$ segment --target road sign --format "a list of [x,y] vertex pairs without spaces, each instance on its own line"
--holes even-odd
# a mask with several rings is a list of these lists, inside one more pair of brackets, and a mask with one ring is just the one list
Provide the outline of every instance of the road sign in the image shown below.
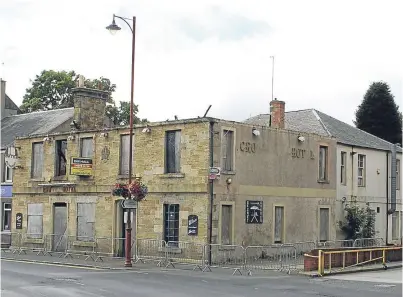
[[16,216],[16,229],[22,229],[22,223],[23,217],[22,213],[17,213]]
[[127,200],[122,200],[122,207],[125,209],[133,209],[137,208],[137,201],[136,201],[132,199],[125,199]]

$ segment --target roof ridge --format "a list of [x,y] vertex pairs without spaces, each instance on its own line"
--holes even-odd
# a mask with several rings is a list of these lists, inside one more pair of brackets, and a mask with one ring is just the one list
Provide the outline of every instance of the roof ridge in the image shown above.
[[318,113],[317,114],[317,110],[313,109],[312,108],[312,112],[314,115],[318,120],[321,125],[330,137],[333,137],[329,130],[328,129],[325,124],[322,120]]
[[42,111],[43,110],[39,111],[34,111],[29,113],[25,113],[9,116],[12,117],[17,117],[29,115],[33,114],[44,113],[49,113],[58,111],[73,110],[74,110],[74,107],[67,107],[69,108],[64,108],[48,110]]

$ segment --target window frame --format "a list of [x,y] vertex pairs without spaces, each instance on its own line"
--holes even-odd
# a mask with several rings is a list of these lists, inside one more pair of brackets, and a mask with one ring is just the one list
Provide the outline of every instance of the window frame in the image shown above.
[[[285,242],[285,206],[283,205],[279,205],[275,204],[277,205],[273,205],[273,243],[276,244],[281,244]],[[278,209],[278,208],[282,209],[281,225],[280,234],[280,241],[276,240],[276,227],[277,223],[276,218],[276,209]]]
[[[27,206],[27,238],[36,239],[42,239],[43,237],[43,222],[44,204],[42,203],[28,203]],[[32,217],[41,217],[41,226],[42,232],[41,234],[37,233],[32,233],[28,232],[30,228],[29,229],[30,223],[30,218]],[[41,205],[41,211],[42,211],[40,215],[36,214],[29,214],[29,205]],[[34,236],[32,235],[41,235],[40,237]]]
[[[164,148],[164,156],[165,160],[164,165],[164,173],[167,174],[176,174],[181,173],[181,144],[182,132],[179,128],[174,130],[169,130],[165,131]],[[170,155],[171,151],[169,148],[168,150],[169,144],[168,145],[169,140],[168,135],[170,134],[174,134],[174,141],[175,143],[174,148],[175,148],[173,152],[174,154],[174,170],[171,170],[171,167],[168,160],[170,160],[169,153]]]
[[[124,170],[123,165],[123,139],[126,138],[128,139],[128,148],[130,151],[130,134],[120,134],[120,138],[119,157],[119,175],[123,176],[127,176],[129,175],[129,161],[128,156],[126,156],[124,157],[128,160],[126,162],[128,163],[127,165],[127,169],[124,173],[123,168]],[[133,155],[132,153],[132,159],[133,157],[134,153]],[[129,150],[128,153],[129,155]]]
[[[318,241],[321,242],[325,242],[330,240],[330,236],[331,220],[331,213],[330,206],[329,206],[322,205],[318,207],[318,229]],[[321,240],[321,225],[322,227],[321,220],[321,211],[322,209],[326,209],[328,211],[327,230],[327,236],[326,240]]]
[[[96,220],[96,203],[90,202],[77,202],[76,205],[76,239],[77,241],[86,242],[94,242],[95,240],[96,232],[95,228]],[[92,237],[88,236],[80,235],[81,230],[79,228],[79,224],[80,218],[84,218],[86,220],[85,223],[88,224],[92,224]],[[92,216],[93,220],[88,220],[92,217],[79,215],[79,204],[92,205],[93,209],[93,213]]]
[[[329,180],[329,176],[328,172],[329,170],[328,165],[329,159],[328,154],[329,156],[329,147],[326,145],[320,145],[319,147],[318,162],[319,160],[318,169],[318,181],[321,182],[328,182]],[[321,156],[322,148],[325,153],[324,156],[324,160],[322,160]],[[322,170],[324,176],[322,177]],[[323,169],[321,170],[321,168],[325,168]]]
[[[44,159],[44,142],[42,141],[38,142],[33,142],[31,148],[32,148],[31,157],[31,179],[43,179],[43,175]],[[34,175],[35,171],[36,158],[35,157],[35,146],[37,145],[41,145],[42,147],[42,154],[41,171],[40,177],[38,174],[38,176]]]
[[[12,221],[12,203],[10,202],[3,202],[2,205],[2,216],[1,231],[10,231],[11,233],[12,225],[11,227]],[[7,229],[5,229],[5,224],[6,212],[9,212],[9,228]],[[6,207],[6,205],[9,205],[9,207]]]
[[[93,159],[94,155],[94,138],[90,136],[88,137],[81,137],[80,140],[80,146],[79,150],[80,154],[80,157],[83,158]],[[91,156],[83,156],[84,141],[89,141],[91,144]]]
[[221,203],[220,201],[219,216],[218,244],[223,244],[222,230],[223,224],[223,207],[226,206],[230,206],[231,208],[231,216],[230,225],[231,229],[229,235],[230,236],[229,245],[233,245],[235,241],[235,202],[229,201],[222,201]]
[[396,210],[392,214],[392,219],[391,217],[392,223],[392,235],[391,233],[392,240],[397,240],[399,239],[400,229],[400,212]]
[[[357,157],[357,183],[358,187],[365,187],[366,185],[366,155],[362,154],[358,154]],[[361,162],[360,157],[362,157],[362,167],[360,164]],[[360,170],[362,171],[360,176]],[[361,184],[360,182],[361,180]]]
[[[54,176],[57,177],[62,177],[67,175],[67,163],[68,159],[67,157],[68,147],[67,149],[68,144],[67,139],[57,139],[55,142],[55,172]],[[61,158],[63,156],[60,156],[59,151],[59,145],[61,151],[63,148],[63,142],[65,142],[65,151],[61,154],[65,156],[64,157],[65,169],[64,174],[61,174],[61,163],[62,165]]]
[[[168,246],[178,246],[179,239],[180,235],[180,204],[178,203],[164,203],[163,206],[163,234],[164,240]],[[170,216],[169,216],[172,212],[174,215],[174,219],[170,221]],[[171,211],[171,207],[173,207],[173,211]]]
[[401,164],[400,159],[396,159],[396,190],[400,190],[401,185],[400,174],[400,166]]
[[340,184],[345,185],[346,185],[347,181],[347,152],[343,151],[341,151],[340,158],[341,158],[340,161]]
[[[235,147],[236,131],[232,128],[224,127],[222,128],[221,147],[221,166],[222,172],[234,172],[235,170]],[[230,133],[232,136],[232,145],[231,143],[232,148],[231,151],[228,151],[228,140],[227,135]],[[226,166],[227,156],[230,155],[231,157],[231,163],[229,167]]]

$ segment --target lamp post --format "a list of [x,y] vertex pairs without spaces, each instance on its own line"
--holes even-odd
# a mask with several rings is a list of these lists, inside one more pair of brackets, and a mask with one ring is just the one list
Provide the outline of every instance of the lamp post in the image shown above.
[[[118,16],[114,14],[112,23],[106,27],[112,34],[122,29],[115,23],[115,18],[118,18],[122,20],[127,24],[130,29],[132,33],[132,58],[131,81],[131,92],[130,109],[129,132],[130,137],[129,142],[129,174],[128,179],[130,184],[132,180],[132,172],[133,138],[133,113],[134,107],[133,103],[134,95],[134,73],[135,51],[135,36],[136,22],[136,18],[137,17],[133,16],[132,21],[132,27],[128,22],[130,19]],[[131,210],[129,207],[127,210],[126,235],[125,233],[125,267],[132,267],[131,250],[131,236],[132,232],[131,221]]]

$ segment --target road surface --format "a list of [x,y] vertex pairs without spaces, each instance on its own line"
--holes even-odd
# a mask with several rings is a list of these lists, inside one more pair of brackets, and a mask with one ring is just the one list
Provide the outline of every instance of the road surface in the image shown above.
[[60,266],[49,264],[24,263],[12,260],[1,260],[1,297],[34,297],[38,296],[63,297],[130,296],[153,297],[157,296],[172,297],[189,297],[210,296],[237,297],[241,296],[290,297],[320,296],[333,297],[352,297],[356,296],[375,297],[402,296],[402,284],[396,283],[374,282],[325,278],[317,278],[313,279],[305,276],[291,275],[274,272],[264,275],[242,276],[231,276],[232,271],[220,272],[208,272],[176,270],[163,271],[157,270],[112,270],[94,269]]

